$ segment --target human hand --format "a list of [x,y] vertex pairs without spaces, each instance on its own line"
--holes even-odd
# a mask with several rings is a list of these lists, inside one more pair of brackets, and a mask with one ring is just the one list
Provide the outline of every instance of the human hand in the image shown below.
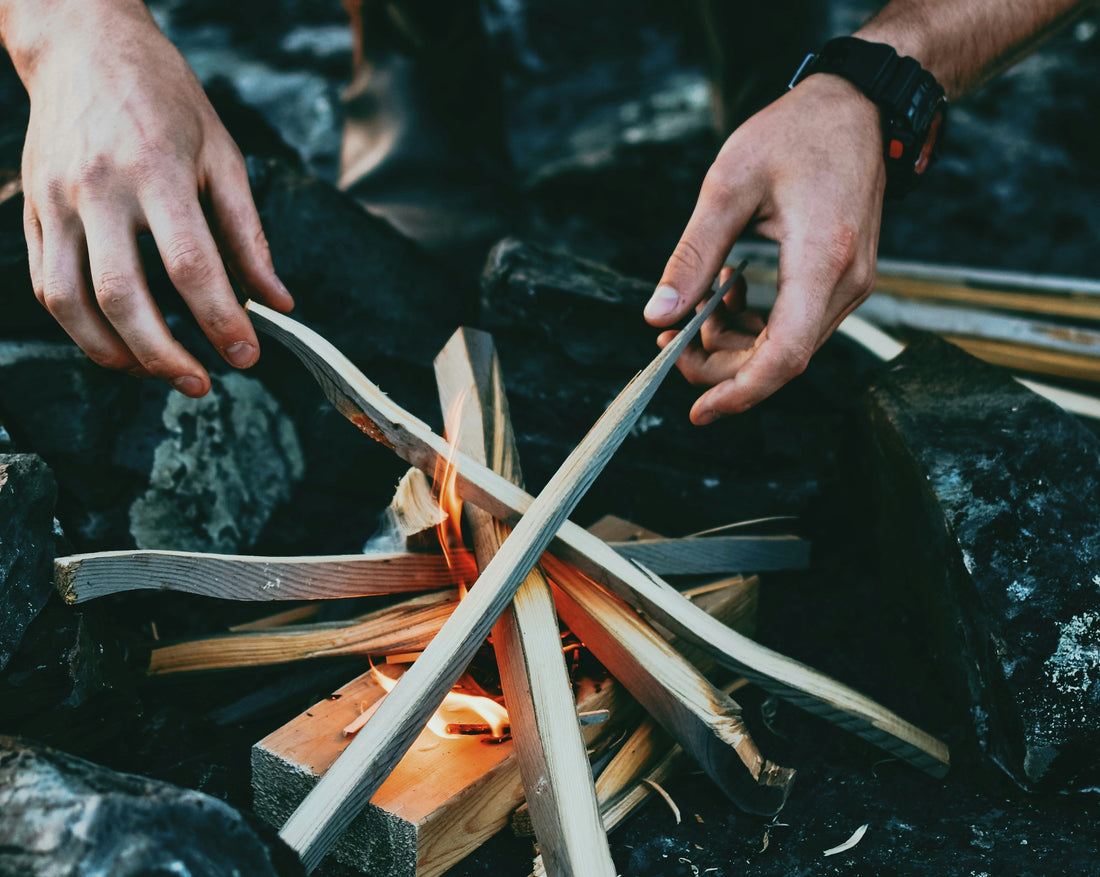
[[202,396],[209,388],[209,377],[196,358],[174,339],[149,290],[138,251],[137,235],[151,232],[170,279],[215,347],[234,367],[250,367],[258,357],[258,338],[230,285],[223,258],[247,294],[283,312],[293,308],[292,299],[274,271],[241,156],[184,59],[161,33],[140,0],[57,0],[40,4],[23,1],[21,12],[8,12],[3,37],[31,97],[31,112],[23,158],[24,215],[31,276],[37,298],[92,360],[104,366],[162,379],[187,396]]
[[[745,310],[745,282],[739,281],[702,328],[699,338],[682,354],[676,365],[692,384],[711,387],[691,407],[691,422],[702,425],[757,404],[804,370],[811,356],[873,288],[885,177],[879,110],[844,78],[816,73],[744,123],[725,143],[705,179],[693,214],[644,313],[648,322],[657,327],[673,325],[702,300],[737,237],[751,222],[757,232],[779,243],[778,297],[766,324]],[[661,333],[657,341],[663,348],[675,333]]]

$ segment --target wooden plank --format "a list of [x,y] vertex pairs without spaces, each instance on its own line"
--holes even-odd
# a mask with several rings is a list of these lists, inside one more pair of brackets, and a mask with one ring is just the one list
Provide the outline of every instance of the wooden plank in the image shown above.
[[438,550],[439,541],[435,529],[447,520],[447,514],[439,505],[427,475],[413,467],[399,480],[393,499],[383,514],[379,527],[364,548],[364,552],[383,551],[399,551]]
[[[602,541],[567,520],[561,524],[553,551],[679,636],[713,655],[720,664],[751,678],[766,689],[863,737],[888,752],[938,776],[945,774],[949,760],[947,746],[900,717],[835,680],[725,628],[682,597],[663,580],[624,559]],[[362,430],[422,470],[431,472],[437,462],[451,458],[457,470],[456,488],[461,496],[512,525],[532,506],[532,496],[460,452],[455,452],[423,423],[387,397],[326,340],[298,322],[252,302],[248,305],[256,327],[287,346],[314,376],[330,401]]]
[[658,575],[704,575],[735,572],[753,572],[806,569],[809,565],[811,546],[810,542],[791,535],[752,535],[720,536],[674,539],[639,539],[623,542],[608,542],[610,546],[625,558],[643,565],[649,571]]
[[[632,381],[610,405],[519,520],[513,532],[424,653],[381,704],[376,713],[342,755],[339,764],[322,778],[283,827],[280,837],[299,854],[307,870],[313,870],[343,830],[368,801],[416,737],[492,627],[555,534],[626,436],[679,356],[721,300],[721,289]],[[728,289],[739,275],[736,271],[723,288]]]
[[944,334],[944,338],[984,361],[1018,371],[1023,371],[1079,380],[1100,381],[1100,354],[1084,354],[1061,351],[992,339],[966,337]]
[[[492,638],[527,801],[547,874],[552,877],[613,876],[617,873],[602,825],[585,744],[575,717],[576,707],[563,656],[553,598],[548,583],[537,565],[526,577],[493,629]],[[443,412],[462,406],[456,441],[458,448],[521,487],[523,479],[499,363],[490,335],[475,330],[459,329],[436,358],[434,366]],[[484,569],[508,537],[510,529],[479,508],[468,504],[465,509],[479,566]]]
[[741,718],[739,706],[710,683],[703,674],[636,615],[626,603],[552,555],[543,561],[554,586],[559,615],[595,656],[741,809],[758,814],[774,815],[783,806],[794,778],[794,771],[772,764],[759,752]]
[[[892,359],[901,353],[905,346],[890,335],[857,315],[851,314],[838,327],[837,332],[863,347],[879,359],[886,360]],[[1032,380],[1015,376],[1015,380],[1040,395],[1072,413],[1093,419],[1100,419],[1100,398],[1068,390]]]
[[[524,796],[514,744],[486,745],[469,736],[461,740],[441,739],[425,731],[331,852],[335,860],[365,873],[401,877],[433,877],[453,866],[504,827]],[[367,672],[252,746],[252,781],[255,811],[271,825],[281,826],[351,741],[342,730],[362,712],[373,708],[383,694],[373,675]],[[585,742],[597,758],[621,733],[624,722],[638,710],[624,690],[610,679],[581,679],[576,687],[578,712],[609,711],[610,721],[582,726]]]
[[315,658],[355,655],[381,656],[423,649],[438,632],[457,604],[457,591],[425,594],[359,617],[350,622],[292,625],[270,630],[246,631],[191,639],[158,647],[152,650],[146,674],[155,675],[271,665]]
[[433,590],[453,586],[477,573],[473,555],[462,551],[453,559],[453,569],[441,555],[399,552],[382,554],[308,557],[265,557],[170,551],[139,550],[90,553],[56,558],[54,584],[67,603],[73,604],[115,593],[137,590],[166,590],[244,601],[270,601],[339,598]]
[[[858,315],[886,328],[905,326],[949,336],[965,337],[1017,344],[1088,357],[1100,357],[1100,330],[1093,328],[974,308],[898,298],[878,291],[857,309]],[[1092,304],[1100,320],[1100,299]]]

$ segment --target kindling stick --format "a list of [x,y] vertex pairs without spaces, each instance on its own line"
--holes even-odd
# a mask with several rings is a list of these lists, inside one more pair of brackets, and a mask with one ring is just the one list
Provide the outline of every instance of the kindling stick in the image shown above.
[[744,264],[641,373],[637,375],[615,399],[530,506],[468,594],[423,653],[381,703],[374,716],[288,820],[279,835],[298,852],[306,869],[312,871],[352,819],[366,804],[427,723],[470,660],[558,530],[630,430],[681,353],[743,271]]

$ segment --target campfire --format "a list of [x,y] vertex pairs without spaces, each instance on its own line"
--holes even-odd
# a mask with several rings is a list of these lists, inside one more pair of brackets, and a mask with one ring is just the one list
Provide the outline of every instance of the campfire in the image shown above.
[[[539,874],[614,874],[605,834],[662,785],[682,755],[691,756],[742,810],[775,815],[789,796],[795,773],[770,761],[754,742],[730,694],[751,683],[816,713],[938,777],[948,769],[946,746],[856,691],[751,640],[758,581],[732,572],[804,566],[809,547],[797,537],[721,533],[669,540],[612,517],[585,532],[566,518],[704,318],[705,310],[623,392],[536,499],[525,493],[500,368],[488,334],[460,329],[435,361],[441,406],[448,413],[446,441],[386,396],[324,339],[293,320],[252,304],[253,322],[298,355],[342,414],[413,465],[388,511],[390,551],[333,557],[265,558],[144,551],[71,556],[57,561],[57,582],[72,603],[139,586],[256,600],[414,594],[342,624],[302,624],[309,608],[261,620],[229,634],[162,646],[151,654],[150,673],[278,663],[328,655],[369,655],[372,668],[257,743],[252,754],[255,807],[313,870],[328,853],[369,873],[438,875],[508,824],[537,837]],[[710,579],[679,592],[659,576],[685,570]],[[488,634],[498,672],[478,679]]]

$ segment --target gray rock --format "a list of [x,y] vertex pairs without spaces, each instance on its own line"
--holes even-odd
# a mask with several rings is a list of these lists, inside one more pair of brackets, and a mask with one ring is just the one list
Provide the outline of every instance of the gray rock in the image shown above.
[[871,457],[876,473],[885,579],[913,592],[930,615],[947,687],[966,699],[977,735],[987,754],[1022,786],[1064,790],[1095,787],[1100,777],[1100,442],[1077,419],[1018,384],[1007,372],[984,364],[943,341],[927,335],[894,360],[872,388],[869,398],[873,436]]
[[228,804],[195,791],[128,774],[122,774],[63,753],[10,737],[0,737],[0,874],[42,877],[90,877],[109,874],[118,877],[158,874],[183,874],[199,877],[287,875],[304,874],[295,854],[272,834],[258,828]]
[[190,399],[174,393],[168,396],[160,417],[165,435],[154,450],[148,489],[129,506],[130,532],[137,547],[234,553],[250,546],[276,506],[289,499],[293,485],[302,478],[304,463],[294,426],[260,382],[238,373],[212,376],[212,391],[201,399]]
[[16,455],[0,454],[0,671],[4,668],[17,648],[27,627],[42,608],[51,593],[53,546],[53,513],[57,491],[53,475],[42,459],[34,455]]

